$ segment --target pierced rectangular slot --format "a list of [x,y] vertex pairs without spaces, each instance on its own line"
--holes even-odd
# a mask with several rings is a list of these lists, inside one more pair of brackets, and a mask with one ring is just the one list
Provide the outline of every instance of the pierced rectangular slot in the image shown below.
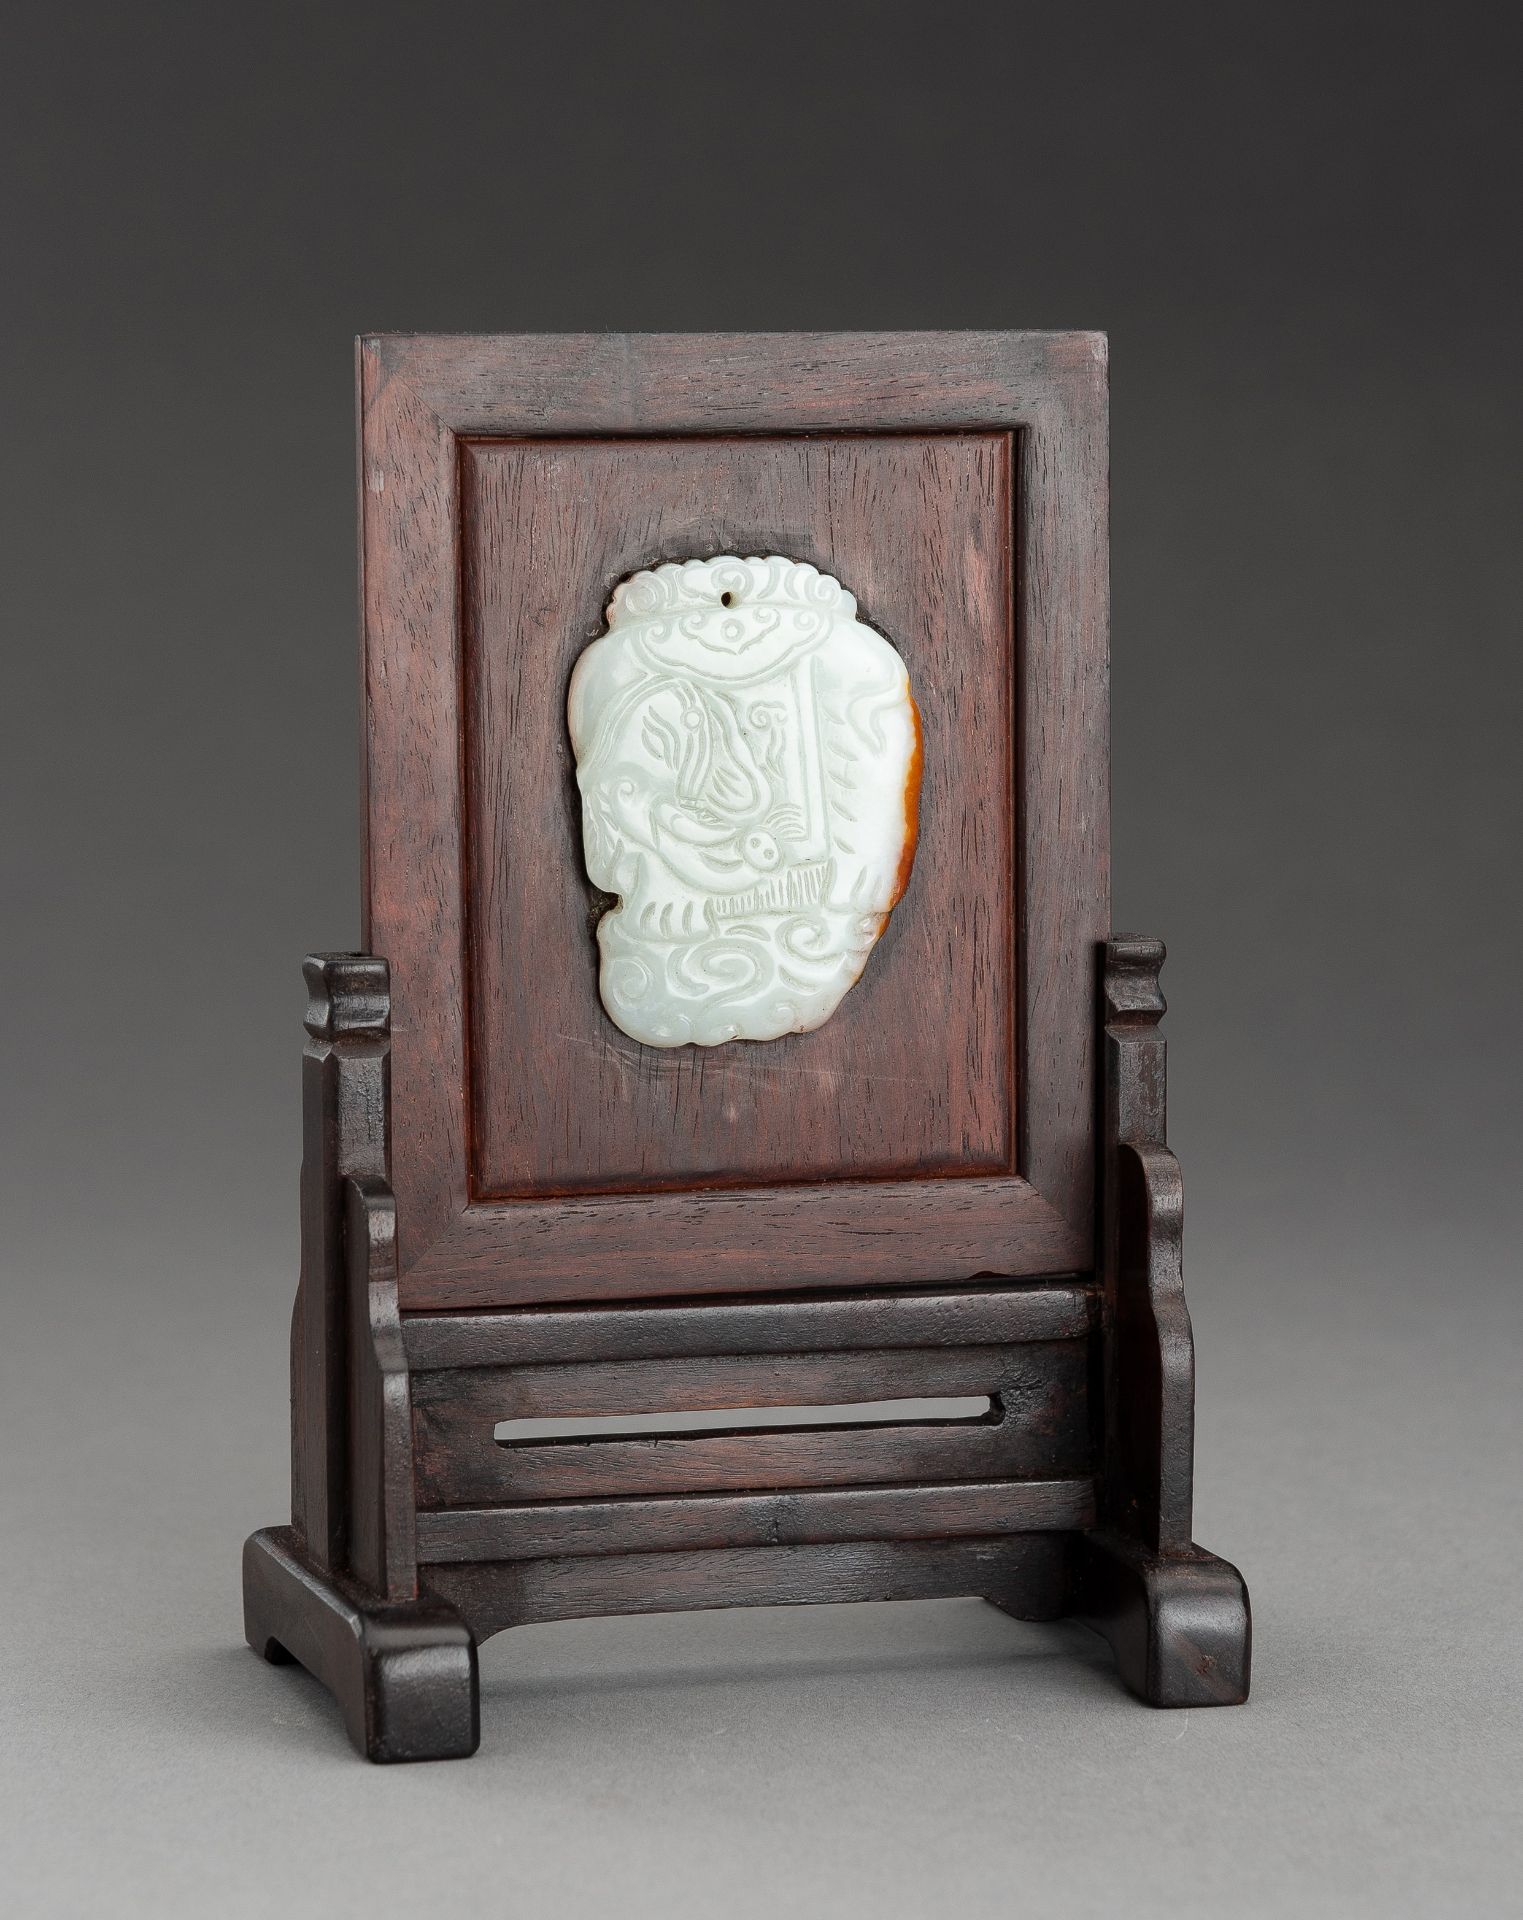
[[733,1436],[782,1428],[807,1431],[839,1426],[995,1424],[1004,1416],[996,1398],[986,1395],[931,1398],[907,1398],[831,1405],[722,1408],[677,1414],[661,1412],[577,1416],[561,1418],[518,1418],[499,1421],[494,1428],[495,1443],[506,1448],[561,1442],[636,1439],[656,1441],[718,1432]]

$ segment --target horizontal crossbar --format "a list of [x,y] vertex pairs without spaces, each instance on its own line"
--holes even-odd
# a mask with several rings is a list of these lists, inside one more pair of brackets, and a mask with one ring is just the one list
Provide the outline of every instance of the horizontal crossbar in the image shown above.
[[697,1303],[664,1301],[608,1306],[505,1309],[488,1312],[404,1313],[402,1322],[408,1362],[414,1372],[473,1367],[526,1366],[687,1356],[861,1350],[916,1346],[1001,1344],[1081,1338],[1093,1328],[1098,1310],[1093,1284],[1078,1278],[1012,1283],[993,1280],[946,1290],[869,1294],[764,1296]]
[[1094,1524],[1094,1485],[1089,1478],[989,1481],[906,1487],[845,1487],[765,1493],[580,1500],[418,1513],[419,1563],[475,1562],[869,1540],[900,1540],[984,1536],[1085,1528]]

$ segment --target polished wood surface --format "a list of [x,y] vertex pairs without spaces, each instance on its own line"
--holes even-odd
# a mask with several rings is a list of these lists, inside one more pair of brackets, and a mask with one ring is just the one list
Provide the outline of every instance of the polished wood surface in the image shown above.
[[419,1550],[428,1563],[530,1560],[553,1556],[829,1543],[864,1539],[990,1537],[1023,1532],[1085,1528],[1095,1522],[1093,1481],[1083,1477],[977,1481],[927,1486],[857,1486],[718,1495],[691,1494],[681,1499],[626,1497],[427,1511],[418,1517]]
[[[1225,1705],[1247,1697],[1252,1632],[1242,1576],[1192,1541],[1194,1348],[1182,1283],[1182,1186],[1166,1141],[1159,942],[1105,937],[1104,345],[1089,334],[376,341],[362,343],[369,930],[385,952],[309,959],[301,1275],[292,1327],[293,1525],[253,1536],[243,1570],[248,1639],[268,1660],[299,1659],[335,1693],[355,1742],[375,1760],[463,1756],[477,1743],[476,1641],[528,1622],[663,1609],[975,1595],[1029,1620],[1074,1614],[1108,1637],[1125,1684],[1155,1706]],[[817,1086],[765,1087],[749,1060],[648,1062],[615,1035],[587,1058],[597,1022],[590,938],[598,904],[581,880],[564,748],[544,714],[612,579],[642,542],[681,537],[684,512],[717,541],[766,499],[782,533],[853,545],[853,588],[934,683],[926,755],[941,741],[918,877],[823,1050],[789,1043],[774,1059],[832,1062]],[[895,598],[937,542],[948,565],[965,507],[963,638]],[[664,1431],[522,1434],[503,1422],[638,1417]],[[833,1098],[861,1069],[880,1109],[866,1122]],[[730,1100],[751,1117],[742,1144],[722,1153]],[[618,504],[640,496],[656,517],[622,532]],[[947,994],[913,998],[936,949]],[[569,626],[552,589],[563,571],[579,579]],[[973,882],[991,848],[1006,862],[976,902]]]
[[935,1291],[790,1295],[783,1314],[776,1296],[440,1314],[409,1314],[403,1323],[407,1357],[415,1370],[475,1367],[534,1367],[614,1360],[680,1359],[695,1355],[783,1354],[907,1347],[933,1348],[959,1344],[1000,1346],[1022,1341],[1060,1341],[1084,1337],[1098,1325],[1098,1300],[1091,1282],[1075,1279]]
[[[835,1179],[1015,1172],[1016,849],[1011,435],[1000,434],[467,442],[462,448],[461,489],[468,875],[466,958],[471,1096],[470,1191],[475,1203],[561,1194],[756,1186]],[[905,661],[920,710],[924,749],[919,845],[908,897],[891,918],[858,983],[822,1028],[768,1042],[652,1049],[627,1037],[601,1008],[594,928],[609,899],[589,883],[565,711],[567,682],[619,579],[659,561],[725,552],[785,554],[836,575],[858,598],[859,617],[889,637]]]
[[[391,1138],[385,969],[360,955],[310,961],[308,1194],[332,1187],[332,1206],[309,1206],[293,1338],[296,1526],[255,1534],[245,1552],[247,1637],[272,1662],[297,1657],[335,1693],[355,1742],[374,1760],[463,1756],[476,1746],[476,1639],[526,1621],[690,1607],[977,1595],[1024,1619],[1074,1613],[1109,1638],[1125,1683],[1155,1706],[1231,1705],[1248,1694],[1252,1629],[1242,1576],[1189,1539],[1193,1354],[1179,1273],[1178,1172],[1164,1144],[1158,943],[1123,940],[1109,948],[1104,999],[1106,1172],[1100,1278],[912,1294],[780,1296],[399,1317],[389,1189],[381,1175],[344,1171]],[[500,1445],[497,1422],[541,1414],[790,1406],[985,1392],[989,1417]],[[337,1463],[327,1529],[315,1526],[330,1479],[318,1463]],[[1091,1382],[1100,1386],[1099,1420],[1090,1418]]]
[[340,1570],[317,1570],[293,1528],[271,1528],[257,1532],[246,1542],[242,1561],[245,1631],[249,1645],[273,1666],[297,1661],[327,1688],[340,1708],[351,1740],[373,1762],[390,1762],[469,1757],[479,1745],[479,1689],[475,1637],[458,1611],[436,1595],[389,1602],[372,1587]]
[[[1104,341],[1096,335],[851,335],[371,337],[360,346],[366,694],[366,940],[391,961],[396,1014],[393,1071],[402,1307],[447,1309],[739,1290],[926,1284],[1080,1270],[1093,1263],[1095,961],[1108,921]],[[772,1074],[738,1045],[700,1067],[626,1046],[596,1006],[591,900],[581,875],[557,686],[619,572],[653,558],[650,544],[701,537],[745,549],[803,542],[842,572],[910,659],[927,724],[927,848],[883,944],[816,1047],[790,1041],[774,1059],[806,1070]],[[557,850],[507,884],[513,829],[499,787],[513,767],[492,745],[510,725],[537,775],[527,799]],[[910,1000],[907,958],[942,931],[942,986]],[[755,1146],[702,1089],[712,1071],[757,1123]],[[538,530],[539,571],[506,539],[519,503]],[[598,498],[567,482],[560,462],[604,475]],[[594,1083],[584,1114],[560,1086],[577,1075]],[[945,1058],[927,1063],[932,1011],[944,1024]],[[873,1084],[865,1118],[843,1118],[864,1077]],[[926,571],[921,602],[911,602],[906,559]],[[800,1107],[791,1138],[774,1118],[778,1103]],[[536,937],[513,949],[516,907]]]
[[[389,978],[386,962],[366,955],[310,956],[302,968],[308,997],[302,1066],[303,1152],[300,1189],[301,1269],[291,1326],[292,1526],[317,1568],[334,1571],[347,1564],[353,1520],[350,1496],[358,1463],[351,1449],[351,1385],[360,1390],[360,1370],[355,1364],[345,1216],[345,1183],[352,1176],[383,1178],[388,1150],[390,1019]],[[363,1479],[371,1483],[375,1456],[364,1462]]]
[[1064,1612],[1069,1592],[1069,1536],[1052,1530],[972,1539],[878,1539],[630,1554],[573,1555],[516,1562],[441,1563],[430,1570],[432,1591],[450,1604],[478,1638],[535,1621],[750,1605],[789,1605],[954,1597],[987,1597],[1017,1618],[1052,1619]]
[[[697,1490],[860,1484],[906,1479],[1046,1476],[1087,1470],[1090,1460],[1087,1393],[1088,1342],[1076,1340],[1003,1347],[941,1348],[793,1355],[749,1355],[418,1373],[414,1389],[415,1454],[420,1502],[423,1506]],[[497,1422],[515,1418],[644,1412],[675,1414],[709,1409],[734,1410],[736,1432],[689,1432],[666,1438],[595,1438],[501,1445],[492,1438]],[[987,1395],[995,1404],[987,1419],[744,1430],[746,1407],[797,1407]],[[785,1323],[788,1304],[781,1302],[774,1316]]]

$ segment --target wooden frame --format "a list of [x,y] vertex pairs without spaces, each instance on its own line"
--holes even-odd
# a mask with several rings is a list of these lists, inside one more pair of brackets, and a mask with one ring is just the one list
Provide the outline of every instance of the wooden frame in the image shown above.
[[[1091,334],[383,337],[361,341],[362,568],[366,671],[366,946],[391,960],[394,1024],[393,1093],[402,1147],[393,1170],[401,1216],[403,1307],[420,1309],[751,1287],[941,1284],[983,1271],[1022,1276],[1081,1269],[1092,1263],[1095,951],[1108,930],[1106,397],[1104,336]],[[469,1194],[462,757],[461,450],[476,440],[990,432],[1012,434],[1016,460],[1012,620],[1018,687],[1018,1084],[1021,1094],[1015,1168],[991,1177],[800,1184],[741,1192],[595,1195],[481,1204]]]
[[[1179,1171],[1165,1144],[1159,943],[1106,937],[1104,348],[1098,335],[372,340],[361,343],[367,747],[367,953],[309,958],[301,1274],[292,1326],[293,1522],[252,1536],[245,1549],[246,1633],[268,1660],[300,1659],[334,1691],[357,1745],[378,1760],[463,1756],[478,1743],[476,1642],[513,1624],[599,1612],[976,1594],[1026,1620],[1076,1614],[1109,1637],[1126,1684],[1155,1706],[1228,1704],[1247,1697],[1251,1629],[1242,1577],[1191,1539],[1194,1350],[1182,1286]],[[819,1154],[784,1184],[707,1184],[472,1202],[466,1145],[481,1082],[470,1077],[469,672],[461,621],[471,570],[462,442],[595,436],[604,444],[711,435],[736,471],[764,462],[775,437],[993,433],[1019,454],[1010,618],[1020,694],[1007,835],[1019,872],[997,879],[1014,917],[1014,1161],[995,1173],[864,1180]],[[734,1419],[718,1432],[524,1438],[498,1422],[688,1414]],[[527,725],[541,726],[560,668],[543,662]],[[936,1411],[947,1395],[987,1406],[977,1419]],[[828,1424],[803,1417],[820,1406],[852,1411]],[[778,1431],[750,1409],[795,1415]]]

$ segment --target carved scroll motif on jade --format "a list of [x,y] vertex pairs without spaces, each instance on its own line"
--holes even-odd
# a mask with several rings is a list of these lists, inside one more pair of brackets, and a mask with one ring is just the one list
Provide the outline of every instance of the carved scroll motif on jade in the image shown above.
[[857,620],[853,594],[814,567],[784,557],[726,557],[661,565],[622,582],[607,609],[607,632],[584,650],[571,677],[568,718],[583,806],[584,858],[591,881],[620,900],[599,922],[601,997],[611,1020],[631,1038],[656,1047],[771,1039],[821,1026],[856,981],[908,879],[915,846],[921,758],[919,721],[904,663],[890,642]]

